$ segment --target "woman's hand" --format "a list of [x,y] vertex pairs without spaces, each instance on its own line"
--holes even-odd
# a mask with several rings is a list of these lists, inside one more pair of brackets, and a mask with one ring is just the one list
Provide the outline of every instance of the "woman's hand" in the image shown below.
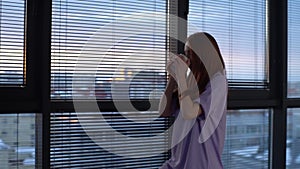
[[173,78],[177,81],[184,76],[185,76],[189,65],[190,65],[190,60],[186,58],[187,57],[181,54],[175,57],[171,58],[169,62],[167,64],[167,70]]
[[167,70],[170,74],[177,82],[177,83],[182,80],[186,79],[186,73],[190,64],[190,60],[186,58],[187,57],[181,54],[180,55],[176,55],[178,56],[173,58],[167,63]]

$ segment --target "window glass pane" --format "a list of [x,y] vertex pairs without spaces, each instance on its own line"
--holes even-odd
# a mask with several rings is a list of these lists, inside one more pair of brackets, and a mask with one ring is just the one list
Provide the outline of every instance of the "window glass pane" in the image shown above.
[[265,72],[268,68],[266,53],[266,1],[256,0],[253,1],[237,0],[232,1],[224,0],[217,1],[213,0],[190,0],[189,3],[188,26],[188,34],[192,34],[196,31],[204,31],[209,33],[215,37],[218,43],[227,67],[227,74],[230,87],[244,87],[265,88],[268,81],[268,72]]
[[286,163],[287,169],[298,169],[300,166],[300,121],[300,108],[289,108],[287,114],[288,112],[287,121],[287,139],[286,144],[287,142],[286,157]]
[[0,2],[0,85],[21,85],[25,84],[24,77],[25,64],[24,61],[24,29],[25,7],[25,0],[5,0]]
[[[68,166],[83,168],[90,165],[100,167],[114,167],[121,168],[143,166],[146,168],[158,168],[165,160],[169,158],[165,152],[152,157],[131,159],[118,156],[111,152],[112,148],[115,150],[120,150],[126,153],[143,157],[151,151],[166,151],[164,145],[171,141],[168,137],[163,137],[154,141],[149,146],[143,142],[133,142],[129,143],[119,138],[117,134],[109,130],[106,125],[110,125],[114,130],[128,137],[141,137],[150,138],[152,136],[165,131],[170,123],[164,119],[157,120],[150,123],[145,123],[145,120],[151,120],[151,116],[145,112],[136,117],[136,112],[121,112],[122,115],[134,120],[133,122],[121,116],[117,112],[104,113],[105,118],[99,120],[98,113],[93,112],[75,113],[63,113],[51,113],[51,166],[54,168]],[[225,145],[222,157],[224,168],[237,169],[241,169],[246,166],[250,166],[254,168],[268,168],[269,158],[269,131],[270,121],[269,123],[270,110],[259,109],[253,110],[230,110],[227,115],[227,127]],[[95,144],[101,140],[101,144]]]
[[[84,112],[80,113],[70,112],[61,113],[57,112],[51,114],[50,141],[51,155],[51,168],[88,168],[92,166],[92,168],[119,168],[117,169],[138,168],[156,169],[167,159],[166,146],[169,141],[167,137],[160,136],[155,139],[151,138],[166,130],[168,124],[165,119],[157,119],[152,121],[152,118],[155,118],[151,112],[121,112],[122,116],[116,112],[101,113],[104,118],[100,118],[100,112]],[[156,154],[150,154],[153,152],[161,152]]]
[[72,99],[72,95],[79,99],[92,99],[94,95],[98,99],[111,99],[112,97],[117,99],[136,98],[148,98],[150,93],[155,99],[160,97],[153,91],[163,89],[165,84],[166,38],[166,4],[165,0],[152,0],[148,1],[132,0],[120,0],[116,1],[98,0],[88,0],[84,1],[76,0],[69,1],[63,0],[52,0],[52,34],[51,57],[51,99]]
[[267,169],[269,162],[269,133],[270,121],[269,123],[270,110],[260,109],[253,110],[232,110],[228,111],[227,118],[227,127],[225,145],[222,158],[223,162],[224,168],[233,169],[239,169],[250,168],[256,168]]
[[36,153],[35,144],[35,114],[0,114],[0,163],[1,169],[21,168],[32,169],[36,168],[35,163],[35,151]]
[[288,3],[288,97],[299,97],[300,95],[300,43],[300,32],[299,28],[300,24],[299,12],[300,8],[300,2],[298,1],[293,1],[289,0]]

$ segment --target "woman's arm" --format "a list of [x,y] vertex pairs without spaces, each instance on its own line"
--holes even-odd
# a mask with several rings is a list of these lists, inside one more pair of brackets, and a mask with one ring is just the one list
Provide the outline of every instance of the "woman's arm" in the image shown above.
[[170,76],[168,83],[163,95],[162,96],[160,100],[159,106],[158,111],[159,109],[159,114],[164,117],[167,117],[171,115],[173,113],[171,112],[172,106],[172,96],[174,91],[177,87],[177,86],[176,82],[174,78]]
[[[202,110],[200,105],[199,104],[194,102],[186,91],[189,90],[187,83],[187,74],[188,66],[190,63],[185,61],[180,57],[176,57],[178,58],[173,59],[169,65],[167,66],[167,70],[174,74],[178,87],[180,97],[179,98],[180,110],[184,119],[193,119],[197,117],[198,115],[202,114]],[[172,64],[177,68],[173,70],[175,72],[172,72],[172,69],[170,69],[170,65],[172,65]],[[194,82],[196,86],[197,84],[196,79],[190,79]],[[192,73],[190,74],[191,78],[192,78],[193,74]],[[199,94],[199,91],[191,91],[194,92],[198,92]]]
[[[178,87],[180,95],[179,100],[180,106],[180,110],[182,114],[183,118],[188,120],[196,118],[198,115],[202,114],[202,110],[200,105],[199,104],[194,102],[191,98],[188,91],[186,76],[182,75],[184,76],[180,76],[177,81],[178,81]],[[200,92],[198,91],[193,91],[196,92]]]

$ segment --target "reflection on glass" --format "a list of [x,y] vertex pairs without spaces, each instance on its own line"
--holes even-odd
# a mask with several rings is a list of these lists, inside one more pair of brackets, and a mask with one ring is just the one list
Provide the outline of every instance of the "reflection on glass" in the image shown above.
[[287,124],[287,139],[286,144],[287,142],[286,157],[286,163],[287,169],[296,169],[300,168],[300,108],[290,108],[292,109],[288,109]]
[[35,169],[35,114],[0,114],[0,163],[1,169],[9,169],[13,168],[24,169]]
[[268,159],[269,149],[269,120],[270,110],[260,109],[253,110],[232,110],[228,111],[227,118],[227,125],[225,145],[222,158],[223,162],[224,168],[233,169],[243,169],[246,165],[248,169],[249,168],[258,168],[263,169],[268,168],[269,158]]

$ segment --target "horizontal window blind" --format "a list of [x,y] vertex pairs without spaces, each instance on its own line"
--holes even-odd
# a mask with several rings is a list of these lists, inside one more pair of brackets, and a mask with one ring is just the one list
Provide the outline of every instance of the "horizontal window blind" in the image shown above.
[[300,164],[300,128],[299,124],[300,120],[300,109],[298,108],[289,108],[287,111],[287,137],[286,144],[287,142],[286,153],[286,163],[287,169],[294,169],[299,168]]
[[289,0],[288,3],[288,97],[299,97],[300,95],[300,67],[299,69],[300,63],[300,48],[299,50],[300,44],[299,46],[300,40],[300,29],[299,31],[300,21],[299,16],[300,2],[296,1],[293,1]]
[[132,0],[88,0],[84,1],[74,0],[54,0],[52,4],[52,34],[51,57],[51,98],[60,100],[65,99],[72,99],[72,95],[78,99],[91,99],[95,96],[98,99],[122,99],[133,98],[137,99],[144,98],[159,98],[158,93],[164,89],[165,83],[166,39],[166,2],[163,0],[152,0],[148,1]]
[[226,65],[227,67],[227,74],[229,81],[229,87],[240,87],[265,88],[268,81],[268,68],[266,52],[266,1],[254,0],[255,1],[237,0],[233,1],[223,0],[218,1],[210,0],[190,0],[189,3],[188,26],[188,33],[189,35],[197,31],[204,31],[209,33],[214,36],[218,43]]
[[0,86],[7,85],[21,85],[25,84],[25,69],[24,48],[24,44],[25,12],[25,0],[1,0],[0,3]]
[[[168,138],[164,137],[159,137],[149,143],[149,141],[140,142],[134,141],[130,141],[119,138],[114,132],[118,132],[124,136],[134,138],[139,137],[144,137],[144,139],[151,139],[151,137],[165,131],[168,125],[164,119],[158,119],[149,123],[141,122],[146,119],[154,117],[152,112],[145,112],[139,115],[139,118],[135,117],[134,116],[135,122],[129,120],[115,112],[110,112],[104,113],[104,119],[98,119],[98,112],[86,112],[82,113],[68,112],[60,113],[51,113],[51,131],[50,135],[51,139],[51,168],[113,168],[118,169],[149,168],[157,169],[167,158],[167,153],[162,153],[151,156],[147,156],[153,152],[165,152],[168,141]],[[115,153],[111,150],[124,151],[128,156],[124,156]],[[115,130],[113,131],[109,130],[106,123]],[[122,112],[123,114],[127,112]]]
[[36,151],[35,144],[36,130],[35,132],[36,124],[36,115],[32,113],[23,113],[21,114],[0,114],[0,163],[1,169],[24,168],[29,169],[33,169],[37,167],[35,163],[35,155]]
[[[117,100],[140,99],[158,99],[165,86],[166,80],[165,64],[166,60],[166,35],[167,27],[166,18],[167,2],[162,0],[151,0],[147,1],[135,0],[88,0],[84,1],[74,0],[52,0],[52,28],[51,51],[51,99],[60,101],[73,99],[84,100]],[[119,169],[126,168],[158,168],[167,158],[167,153],[163,153],[168,142],[168,138],[162,136],[157,138],[150,144],[138,140],[130,142],[120,139],[117,133],[130,138],[138,138],[147,139],[165,131],[168,121],[164,119],[156,119],[157,114],[151,111],[141,112],[101,112],[63,112],[51,112],[50,137],[50,160],[51,168],[115,168]],[[163,152],[149,157],[148,153],[158,151]],[[120,151],[129,155],[123,156],[112,150]],[[97,118],[100,113],[106,118],[103,119]],[[108,125],[112,127],[114,132],[107,130]],[[64,110],[60,106],[57,110]]]
[[222,156],[222,161],[225,169],[242,169],[246,167],[249,168],[255,168],[268,169],[269,161],[269,133],[270,123],[269,118],[271,110],[263,109],[255,109],[251,110],[247,109],[241,109],[239,110],[229,110],[227,114],[226,136],[225,140],[225,144]]

